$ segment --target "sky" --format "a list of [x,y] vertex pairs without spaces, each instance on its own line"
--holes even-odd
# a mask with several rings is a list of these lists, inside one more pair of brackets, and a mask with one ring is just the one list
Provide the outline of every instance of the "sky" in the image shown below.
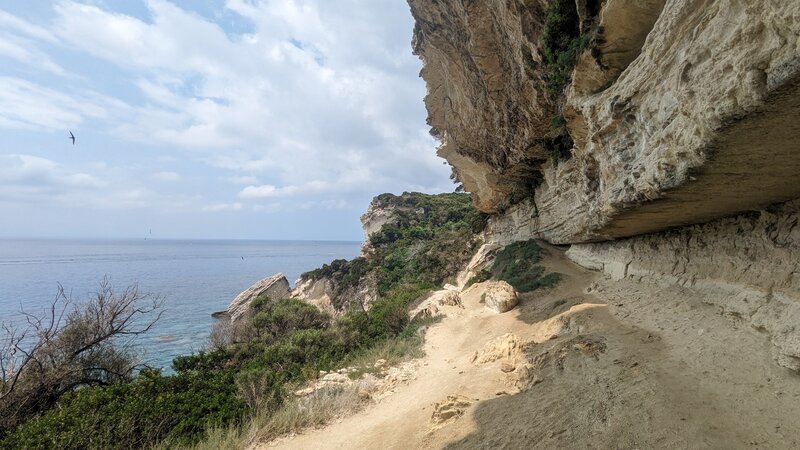
[[[372,197],[383,192],[422,191],[432,193],[453,191],[449,167],[435,155],[436,142],[429,134],[423,102],[426,87],[418,76],[422,64],[410,51],[413,22],[405,0],[89,0],[76,1],[0,0],[0,237],[117,238],[200,238],[361,240],[360,218]],[[71,130],[77,138],[74,146],[68,137]]]

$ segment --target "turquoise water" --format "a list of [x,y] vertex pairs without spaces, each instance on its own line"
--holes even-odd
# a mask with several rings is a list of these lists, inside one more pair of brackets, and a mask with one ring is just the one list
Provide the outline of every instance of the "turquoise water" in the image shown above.
[[258,280],[278,272],[283,272],[292,284],[300,274],[338,258],[350,259],[358,255],[360,243],[356,242],[299,241],[189,240],[148,240],[99,241],[79,240],[0,240],[0,322],[20,322],[19,311],[38,312],[54,299],[59,282],[75,300],[85,299],[95,291],[104,276],[108,276],[116,289],[121,290],[133,283],[138,283],[140,291],[156,293],[164,298],[164,312],[162,318],[150,332],[138,340],[145,361],[152,366],[168,369],[173,357],[202,349],[214,319],[209,314],[224,309],[235,296]]

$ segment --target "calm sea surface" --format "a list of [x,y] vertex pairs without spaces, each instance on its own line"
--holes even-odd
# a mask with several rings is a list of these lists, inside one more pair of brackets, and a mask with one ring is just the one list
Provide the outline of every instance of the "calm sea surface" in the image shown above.
[[132,283],[138,283],[140,291],[157,293],[164,297],[165,309],[162,319],[150,333],[140,338],[141,349],[148,364],[168,370],[173,357],[200,350],[205,343],[212,323],[211,313],[224,309],[235,296],[258,280],[282,271],[292,284],[300,274],[338,258],[350,259],[358,255],[360,242],[298,241],[182,240],[147,240],[100,241],[78,240],[0,240],[0,322],[19,321],[19,309],[37,313],[55,297],[58,282],[77,300],[84,299],[96,290],[104,276],[108,276],[116,289],[120,291]]

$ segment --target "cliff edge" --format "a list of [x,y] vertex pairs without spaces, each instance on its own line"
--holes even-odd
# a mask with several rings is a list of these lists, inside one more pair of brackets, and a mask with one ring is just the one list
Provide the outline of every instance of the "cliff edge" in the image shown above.
[[417,23],[412,47],[425,63],[421,75],[429,86],[425,102],[433,135],[441,140],[439,155],[446,158],[480,210],[498,215],[492,220],[498,235],[512,233],[515,239],[538,237],[559,244],[608,240],[694,224],[800,197],[799,124],[795,119],[800,111],[800,4],[789,2],[580,0],[451,2],[408,0]]

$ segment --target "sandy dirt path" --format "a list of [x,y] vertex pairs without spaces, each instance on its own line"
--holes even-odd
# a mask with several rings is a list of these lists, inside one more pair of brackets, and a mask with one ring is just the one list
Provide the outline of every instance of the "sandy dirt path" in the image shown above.
[[[258,446],[268,449],[561,448],[798,448],[800,441],[800,377],[773,364],[765,337],[721,314],[685,289],[606,279],[575,266],[564,257],[561,248],[547,247],[544,266],[565,276],[556,288],[524,295],[518,308],[502,315],[484,309],[476,289],[463,294],[464,309],[448,308],[446,318],[426,332],[425,356],[415,379],[396,388],[396,392],[357,414],[323,428]],[[472,360],[490,342],[510,333],[523,345],[504,357],[480,365]],[[431,420],[437,403],[446,405],[444,409],[464,413],[440,424]],[[457,396],[450,406],[448,396]]]

